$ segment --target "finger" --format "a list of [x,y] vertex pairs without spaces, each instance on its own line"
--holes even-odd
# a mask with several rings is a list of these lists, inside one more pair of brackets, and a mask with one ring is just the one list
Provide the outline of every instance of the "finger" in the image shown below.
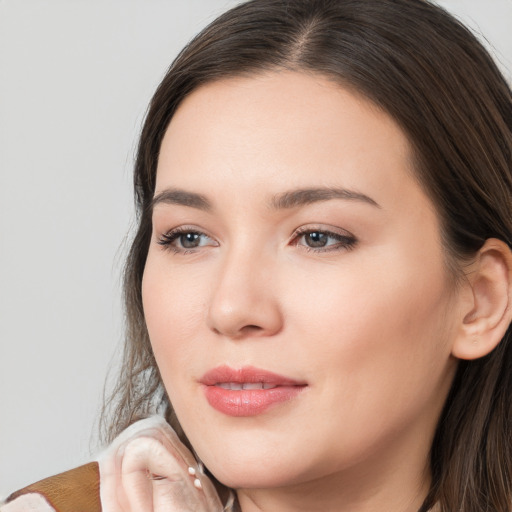
[[[152,437],[164,444],[169,452],[181,462],[184,471],[189,469],[187,463],[190,461],[195,462],[192,455],[183,445],[172,429],[163,418],[155,416],[138,422],[127,429],[116,438],[106,451],[102,453],[98,459],[100,470],[101,480],[100,491],[102,504],[104,512],[124,512],[130,510],[129,502],[122,479],[122,467],[127,446],[135,439],[139,437]],[[146,482],[141,473],[140,483],[134,484],[132,499],[137,495],[136,500],[140,507],[147,498],[146,491],[144,491]],[[187,461],[184,460],[183,455],[187,456]],[[184,448],[179,449],[180,445]]]
[[194,471],[193,475],[195,484],[201,487],[204,495],[204,500],[211,511],[224,510],[216,490],[211,480],[203,473],[202,465],[198,465],[196,459],[190,451],[181,441],[173,429],[166,423],[164,423],[156,429],[149,429],[145,430],[140,434],[151,436],[160,440],[167,450],[173,454],[177,459],[182,461],[184,469],[191,469]]
[[138,433],[137,437],[150,437],[157,440],[182,464],[184,468],[195,467],[197,464],[196,460],[191,452],[182,442],[174,431],[168,424],[164,423],[157,428],[151,428],[145,429]]
[[[210,480],[202,471],[202,466],[198,465],[192,453],[183,444],[174,431],[163,418],[155,416],[135,423],[118,436],[98,460],[100,466],[101,484],[100,489],[103,508],[104,512],[125,512],[133,510],[145,512],[142,507],[154,506],[158,503],[171,503],[171,498],[179,497],[182,503],[188,499],[201,501],[202,505],[197,505],[191,510],[213,512],[222,511],[223,507],[214,486]],[[151,444],[145,456],[137,451],[147,449],[131,444],[138,438],[157,440],[160,447]],[[147,469],[155,475],[162,473],[170,480],[166,482],[156,480],[148,483]],[[128,452],[129,460],[125,460],[127,447],[132,445]],[[201,490],[194,487],[194,482],[200,483]],[[185,487],[186,491],[179,489],[181,482]],[[173,510],[170,505],[164,511]],[[179,485],[168,485],[171,481]],[[189,474],[189,468],[192,468],[193,474]],[[149,505],[150,497],[154,505]],[[167,454],[161,452],[162,446]],[[130,500],[135,501],[136,505],[131,504]],[[189,491],[191,497],[187,498]]]
[[143,437],[135,439],[126,446],[122,466],[122,485],[128,499],[131,511],[144,512],[148,509],[155,512],[172,510],[181,511],[196,511],[205,510],[202,492],[195,487],[192,479],[182,461],[171,455],[161,443],[155,439]]

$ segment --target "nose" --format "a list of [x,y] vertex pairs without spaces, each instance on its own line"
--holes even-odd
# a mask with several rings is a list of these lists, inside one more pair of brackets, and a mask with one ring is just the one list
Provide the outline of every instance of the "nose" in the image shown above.
[[231,254],[223,263],[219,271],[219,276],[209,304],[207,321],[209,328],[217,334],[232,339],[240,339],[254,337],[265,337],[274,335],[282,329],[283,319],[278,297],[276,277],[272,269],[273,265],[261,256],[242,254]]

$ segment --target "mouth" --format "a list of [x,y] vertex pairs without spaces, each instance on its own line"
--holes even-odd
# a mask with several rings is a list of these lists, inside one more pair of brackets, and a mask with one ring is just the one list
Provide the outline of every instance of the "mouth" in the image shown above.
[[297,397],[308,384],[303,382],[253,367],[245,367],[238,369],[233,369],[227,366],[220,366],[208,372],[200,379],[207,401],[214,409],[228,416],[241,417],[260,415],[271,407],[288,402]]
[[247,382],[220,382],[215,384],[215,385],[220,387],[224,389],[237,390],[242,390],[269,389],[273,389],[279,386],[275,384],[266,383],[262,382],[253,383]]

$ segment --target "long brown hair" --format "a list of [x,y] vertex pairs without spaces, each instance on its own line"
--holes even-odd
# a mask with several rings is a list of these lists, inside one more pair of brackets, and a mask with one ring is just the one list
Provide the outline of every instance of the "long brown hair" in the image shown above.
[[[287,69],[318,73],[365,96],[396,119],[407,136],[414,151],[416,177],[434,203],[441,220],[447,260],[455,277],[462,272],[457,262],[474,254],[490,236],[512,243],[512,95],[509,86],[486,51],[469,30],[442,9],[424,0],[252,0],[227,11],[197,36],[176,58],[152,99],[140,137],[134,179],[138,224],[125,269],[125,294],[127,333],[123,367],[106,416],[112,437],[135,420],[159,409],[180,433],[180,429],[162,385],[145,326],[141,296],[141,284],[151,233],[151,208],[159,150],[163,135],[178,106],[191,91],[214,80],[273,69]],[[438,503],[442,512],[504,512],[512,510],[512,336],[510,327],[502,341],[490,355],[476,361],[461,361],[441,417],[431,451],[432,486],[420,512]]]

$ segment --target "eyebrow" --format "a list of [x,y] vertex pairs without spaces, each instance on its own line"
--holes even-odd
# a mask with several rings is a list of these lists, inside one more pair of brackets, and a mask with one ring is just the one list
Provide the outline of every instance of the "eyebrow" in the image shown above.
[[[377,202],[368,196],[359,192],[341,188],[323,187],[325,188],[312,188],[292,190],[273,196],[270,202],[270,208],[275,210],[290,209],[314,203],[335,199],[352,200],[364,202],[375,207],[382,208]],[[206,196],[200,194],[179,189],[169,188],[159,193],[152,199],[151,206],[152,210],[157,204],[172,204],[190,207],[205,211],[211,211],[213,208],[212,204]]]
[[293,190],[274,196],[270,203],[271,209],[289,209],[314,203],[336,199],[361,201],[378,208],[382,208],[377,202],[368,196],[359,192],[341,188],[335,188],[327,187],[325,188],[313,188]]
[[203,195],[179,189],[165,189],[165,190],[156,195],[152,200],[151,205],[152,210],[157,204],[173,204],[185,206],[207,211],[212,211],[212,203]]

